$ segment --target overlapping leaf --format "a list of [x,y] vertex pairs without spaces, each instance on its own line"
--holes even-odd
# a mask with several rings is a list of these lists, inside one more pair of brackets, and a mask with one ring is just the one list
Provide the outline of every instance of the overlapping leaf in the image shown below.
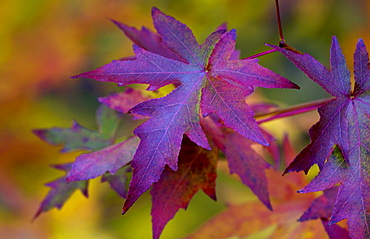
[[316,178],[313,179],[310,184],[298,192],[304,193],[322,190],[326,188],[329,188],[339,183],[340,185],[334,209],[333,210],[328,224],[329,226],[342,220],[348,219],[348,225],[351,238],[368,238],[370,234],[369,231],[369,210],[367,204],[368,204],[369,196],[367,191],[369,180],[368,176],[364,176],[359,169],[362,166],[354,163],[352,159],[353,164],[349,164],[347,160],[345,160],[340,149],[336,146],[329,158]]
[[86,180],[90,179],[95,178],[102,175],[107,172],[114,174],[122,167],[128,164],[132,159],[136,150],[139,140],[137,137],[133,137],[124,141],[110,146],[98,151],[81,155],[77,157],[75,162],[73,164],[71,169],[68,173],[67,178],[67,182]]
[[[61,209],[63,205],[75,191],[79,189],[85,197],[88,197],[88,181],[79,181],[66,184],[66,178],[67,177],[63,176],[45,185],[51,188],[47,195],[41,203],[39,208],[34,217],[35,219],[42,213],[50,210],[55,207]],[[67,164],[55,165],[51,167],[67,172],[72,168],[70,163]]]
[[152,208],[153,238],[158,239],[163,229],[169,220],[173,218],[177,211],[181,208],[186,209],[193,196],[201,189],[210,197],[216,201],[215,182],[218,153],[218,149],[207,150],[198,146],[185,137],[183,141],[179,157],[178,170],[174,171],[167,166],[164,170],[159,181],[154,183],[151,191],[152,199]]
[[[323,228],[319,220],[311,220],[319,218],[326,219],[330,216],[330,211],[333,207],[337,188],[327,190],[324,195],[314,199],[314,194],[298,194],[294,192],[307,183],[306,178],[301,174],[292,174],[286,175],[282,181],[281,173],[273,168],[266,169],[266,174],[269,184],[269,190],[271,194],[271,200],[275,211],[269,211],[259,203],[251,201],[237,205],[231,202],[226,210],[213,218],[188,237],[188,239],[197,238],[247,238],[251,237],[256,238],[293,238],[297,239],[306,238],[328,238],[325,234],[324,227],[331,239],[344,238],[348,239],[348,232],[343,228],[337,225],[328,226],[327,221],[323,222]],[[292,148],[287,136],[285,136],[283,142],[283,155],[286,162],[291,161],[296,154]],[[301,222],[297,222],[298,217],[306,209],[306,213],[299,218]]]
[[326,190],[324,190],[324,194],[314,200],[311,205],[298,220],[299,221],[303,222],[308,220],[319,219],[321,220],[324,227],[330,239],[350,239],[349,234],[347,230],[343,228],[336,224],[330,224],[328,223],[331,216],[332,211],[333,211],[336,198],[338,191],[338,187],[333,187]]
[[283,181],[280,173],[274,169],[268,169],[267,174],[274,212],[269,210],[259,202],[253,201],[249,201],[241,204],[229,203],[227,209],[207,222],[186,239],[193,239],[200,238],[204,239],[223,238],[270,238],[268,239],[283,238],[301,239],[304,238],[326,238],[324,229],[319,221],[296,222],[299,216],[310,204],[314,197],[312,194],[301,195],[294,192],[305,183],[305,179],[300,175],[295,174],[287,175]]
[[304,221],[321,218],[324,219],[329,220],[330,217],[334,207],[336,196],[338,192],[338,187],[333,187],[326,190],[325,190],[323,195],[315,199],[310,206],[299,219],[299,221]]
[[[247,185],[266,207],[272,210],[272,207],[270,202],[267,183],[267,179],[264,171],[271,166],[257,153],[251,147],[255,142],[245,138],[233,131],[225,127],[219,122],[219,118],[212,115],[212,116],[202,121],[204,129],[215,144],[225,155],[227,159],[231,174],[236,173],[244,184]],[[274,140],[270,137],[267,137],[270,141]],[[265,134],[269,136],[266,132]]]
[[134,169],[128,197],[123,208],[123,212],[127,211],[142,193],[146,191],[154,182],[158,181],[166,164],[173,170],[177,170],[177,162],[183,134],[187,135],[191,140],[203,148],[210,149],[207,139],[200,125],[199,120],[200,108],[204,117],[213,112],[223,120],[226,126],[231,128],[243,136],[265,145],[267,143],[254,120],[252,112],[244,100],[246,96],[252,93],[255,86],[283,88],[298,88],[295,84],[259,65],[256,60],[229,60],[234,50],[236,34],[234,29],[226,33],[223,28],[211,34],[202,45],[198,44],[191,30],[184,24],[154,8],[152,14],[155,27],[162,41],[163,46],[176,54],[181,60],[170,58],[161,51],[155,51],[142,42],[137,41],[138,36],[143,33],[120,26],[126,33],[131,30],[131,38],[139,45],[134,45],[136,60],[124,61],[114,61],[93,71],[82,74],[74,77],[85,77],[103,81],[115,82],[121,85],[126,85],[135,83],[144,84],[149,84],[148,90],[154,90],[169,84],[175,84],[179,86],[165,97],[144,102],[133,108],[131,112],[149,116],[149,120],[137,128],[134,132],[141,140],[139,146],[132,163]]
[[345,60],[336,38],[333,37],[330,62],[331,67],[330,71],[308,54],[300,54],[276,47],[282,53],[313,80],[323,87],[327,91],[336,98],[319,108],[320,120],[310,130],[311,143],[305,148],[299,154],[286,170],[286,172],[303,170],[307,172],[312,165],[317,163],[321,170],[318,176],[300,192],[309,192],[327,189],[338,183],[341,184],[334,209],[329,222],[331,224],[348,218],[349,231],[352,238],[370,238],[370,174],[370,132],[369,124],[370,106],[370,74],[368,53],[363,41],[359,39],[354,56],[354,90],[351,89],[350,76]]
[[[216,175],[215,167],[217,160],[217,150],[208,151],[198,146],[185,137],[182,144],[179,156],[179,166],[177,171],[174,171],[167,166],[162,173],[160,180],[154,184],[151,192],[152,196],[152,209],[153,237],[158,238],[167,223],[175,214],[181,208],[186,208],[193,196],[199,189],[203,189],[211,198],[215,199],[214,182]],[[230,165],[231,173],[235,172],[239,175],[244,183],[249,186],[252,190],[262,201],[267,207],[271,209],[267,187],[267,181],[264,170],[270,166],[250,147],[254,142],[223,126],[219,118],[212,113],[212,117],[203,118],[201,124],[207,135],[211,137],[216,144],[226,155]],[[134,102],[145,98],[138,90],[128,89],[123,92],[107,97],[102,98],[101,102],[121,112],[127,112]],[[264,131],[263,133],[268,142],[273,145],[271,155],[276,158],[279,153],[273,137]],[[277,107],[270,104],[251,105],[253,110],[260,112],[268,111],[272,107]],[[214,124],[215,119],[219,124]],[[274,159],[278,163],[279,159]]]
[[[122,113],[127,114],[131,108],[132,108],[136,105],[144,101],[151,99],[151,97],[147,96],[145,96],[138,90],[127,87],[126,88],[123,92],[118,93],[105,97],[103,97],[99,98],[99,102],[106,105],[110,108]],[[135,113],[134,118],[135,119],[140,119],[145,117],[140,115],[136,114]]]
[[51,144],[56,145],[63,145],[62,152],[67,152],[79,149],[98,150],[106,147],[113,143],[114,139],[114,135],[121,118],[116,112],[112,110],[107,107],[102,106],[97,112],[97,122],[99,127],[98,131],[93,131],[85,128],[80,125],[74,121],[70,129],[66,128],[61,128],[57,127],[50,129],[39,129],[33,130],[34,135],[35,134],[43,140]]
[[101,182],[108,182],[113,190],[117,192],[122,198],[126,198],[127,196],[127,186],[128,182],[127,173],[131,172],[132,168],[128,165],[122,167],[113,174],[109,173],[104,173],[106,174],[102,175]]
[[[112,175],[130,161],[131,161],[138,143],[138,138],[134,137],[120,143],[118,145],[122,150],[115,154],[106,155],[102,154],[107,151],[112,154],[112,148],[117,148],[117,145],[110,146],[114,141],[115,133],[121,118],[115,111],[105,106],[101,106],[97,112],[97,120],[99,127],[99,131],[97,132],[87,129],[74,122],[71,129],[63,128],[42,129],[34,130],[35,134],[49,143],[63,146],[62,152],[80,149],[101,150],[88,154],[84,154],[78,157],[75,163],[52,166],[65,172],[69,175],[58,179],[46,185],[52,188],[41,204],[39,209],[36,214],[35,219],[41,213],[49,210],[54,207],[61,208],[64,203],[72,194],[75,190],[80,189],[87,197],[87,180],[98,176],[103,175],[102,181],[108,181],[113,189],[121,196],[126,196],[126,172],[131,169],[127,167],[121,170],[116,175]],[[125,153],[124,157],[120,156]]]
[[343,228],[336,224],[330,225],[328,225],[328,220],[323,220],[322,218],[322,223],[330,239],[350,239],[350,237],[348,231],[344,228]]

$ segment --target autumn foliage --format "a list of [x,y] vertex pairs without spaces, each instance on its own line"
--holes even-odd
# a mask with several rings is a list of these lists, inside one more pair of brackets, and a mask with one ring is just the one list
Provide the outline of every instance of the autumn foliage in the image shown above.
[[[61,208],[75,190],[81,190],[86,197],[89,179],[101,177],[102,182],[108,182],[113,190],[125,199],[122,214],[126,213],[144,192],[150,189],[152,200],[152,226],[153,238],[159,238],[166,225],[180,209],[186,209],[194,195],[201,190],[213,200],[217,200],[216,177],[221,170],[237,176],[258,198],[261,202],[249,202],[238,205],[230,204],[226,210],[190,234],[188,238],[217,238],[244,237],[265,231],[264,238],[322,238],[326,234],[331,238],[370,238],[370,192],[369,157],[370,73],[368,52],[362,39],[358,41],[354,55],[354,81],[351,76],[337,38],[333,37],[330,52],[330,70],[310,55],[283,44],[279,46],[269,45],[271,53],[283,55],[333,97],[321,101],[286,110],[267,103],[247,104],[246,99],[257,87],[299,89],[295,83],[260,65],[256,57],[240,58],[239,51],[235,49],[237,30],[221,25],[200,45],[187,25],[153,7],[152,17],[156,33],[144,27],[140,30],[112,20],[133,43],[134,56],[121,58],[91,71],[77,75],[72,78],[88,78],[125,86],[123,91],[99,98],[101,105],[96,114],[98,130],[92,131],[74,122],[70,128],[35,129],[34,133],[43,140],[54,145],[63,145],[62,153],[79,149],[91,151],[78,156],[73,163],[53,165],[67,174],[46,185],[51,188],[42,202],[34,218],[54,207]],[[292,148],[287,135],[282,142],[277,142],[274,136],[261,126],[264,122],[317,109],[321,119],[308,130],[311,142],[297,155]],[[121,137],[118,127],[127,125],[129,121],[139,122],[132,135]],[[290,173],[302,171],[308,172],[316,163],[320,171],[310,183],[302,174]],[[145,84],[150,94],[133,84]],[[321,195],[309,193],[323,191]],[[297,220],[302,223],[292,225]],[[122,116],[130,114],[131,118]]]

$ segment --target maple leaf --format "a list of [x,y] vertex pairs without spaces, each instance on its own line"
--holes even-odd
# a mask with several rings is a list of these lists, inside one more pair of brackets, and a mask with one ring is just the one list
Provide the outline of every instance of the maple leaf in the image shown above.
[[[230,171],[230,174],[236,173],[244,184],[247,185],[266,207],[272,210],[272,207],[269,198],[267,183],[267,179],[265,175],[265,170],[271,166],[256,152],[250,147],[256,143],[227,128],[222,124],[217,116],[211,115],[212,116],[202,120],[203,126],[207,133],[212,139],[215,144],[225,155],[227,159]],[[274,141],[267,133],[264,134],[268,135],[269,140]]]
[[132,137],[124,141],[107,147],[101,150],[90,153],[83,154],[77,157],[76,160],[73,164],[71,169],[68,173],[67,178],[66,177],[67,182],[85,180],[95,178],[109,172],[113,174],[122,167],[130,162],[131,162],[137,147],[139,140],[137,137]]
[[331,49],[330,71],[308,54],[299,54],[277,47],[273,47],[282,53],[313,80],[336,98],[319,108],[320,120],[309,130],[311,143],[302,150],[286,170],[286,172],[303,170],[307,172],[312,165],[317,163],[321,170],[318,176],[306,187],[299,192],[305,192],[320,191],[331,187],[340,182],[340,185],[334,210],[328,224],[335,223],[347,218],[351,238],[370,238],[370,196],[370,169],[370,152],[369,129],[370,102],[369,94],[370,80],[369,57],[363,40],[359,39],[354,55],[354,76],[355,82],[354,89],[351,91],[350,74],[337,39],[333,37]]
[[[249,238],[249,236],[255,238],[290,238],[294,239],[311,238],[326,238],[324,228],[331,239],[344,238],[348,238],[348,232],[344,229],[337,225],[328,226],[324,218],[321,220],[310,220],[319,217],[330,217],[330,210],[334,204],[336,188],[327,190],[324,195],[315,199],[313,194],[305,194],[303,195],[295,193],[296,189],[303,187],[307,182],[306,178],[301,174],[293,174],[285,175],[283,180],[280,172],[274,168],[266,169],[266,174],[269,184],[269,190],[271,193],[271,200],[274,207],[274,211],[269,211],[259,203],[251,201],[239,204],[228,202],[228,208],[213,218],[188,237],[186,239],[199,238]],[[286,134],[283,141],[283,148],[282,153],[286,162],[291,161],[296,154],[295,153]],[[303,210],[307,209],[311,203],[311,206],[300,219],[298,223],[297,219]],[[319,203],[318,210],[313,208]]]
[[[88,185],[88,181],[83,181],[68,183],[66,183],[66,176],[57,179],[45,185],[52,188],[47,195],[41,203],[41,204],[33,219],[35,219],[43,212],[48,211],[54,207],[60,209],[63,205],[76,190],[80,189],[84,196],[88,198],[88,193],[87,189]],[[52,167],[67,172],[70,170],[72,164],[68,163],[66,164],[52,165]]]
[[[232,202],[228,202],[228,207],[222,212],[207,222],[196,231],[186,238],[188,239],[203,238],[201,239],[214,238],[285,238],[299,239],[306,238],[326,238],[324,228],[331,239],[341,238],[348,239],[348,232],[343,228],[337,225],[328,226],[324,218],[321,220],[309,220],[317,217],[328,217],[330,213],[330,207],[333,207],[336,190],[337,188],[327,190],[324,195],[316,199],[313,194],[306,194],[302,195],[294,192],[308,183],[306,179],[302,174],[287,174],[283,180],[279,171],[274,168],[266,169],[266,174],[269,184],[269,190],[271,194],[271,200],[274,207],[274,211],[269,211],[259,203],[249,201],[244,203],[236,204]],[[283,141],[283,148],[282,153],[286,162],[291,161],[296,154],[293,149],[286,134]],[[303,210],[307,209],[311,203],[310,208],[300,222],[296,220]],[[313,209],[317,203],[321,205],[318,210]]]
[[151,190],[152,200],[152,208],[153,238],[158,239],[167,222],[173,218],[177,211],[181,208],[186,209],[193,196],[201,189],[210,197],[216,201],[215,185],[217,160],[218,156],[218,149],[207,150],[198,146],[185,137],[183,141],[179,156],[178,170],[174,171],[167,166],[165,168],[158,182],[154,183]]
[[362,187],[363,180],[358,172],[354,172],[349,167],[360,167],[360,165],[349,165],[338,146],[335,146],[334,150],[318,175],[305,187],[298,192],[303,193],[318,191],[328,188],[340,183],[337,199],[328,224],[329,226],[342,220],[348,218],[348,225],[351,238],[368,238],[369,234],[369,215],[366,201],[369,200],[367,194],[363,195],[364,187],[366,190],[366,184]]
[[350,238],[347,230],[335,224],[330,225],[328,222],[332,212],[333,211],[337,193],[338,193],[338,187],[333,187],[326,190],[324,190],[324,194],[314,200],[311,205],[298,220],[302,222],[304,221],[316,219],[321,219],[323,225],[326,231],[330,238],[335,239],[345,239]]
[[[179,61],[165,56],[147,47],[148,51],[139,46],[144,44],[142,43],[133,46],[137,60],[123,61],[114,61],[95,70],[78,75],[72,78],[86,77],[102,81],[116,82],[121,85],[135,84],[149,84],[148,90],[155,90],[169,84],[175,84],[179,86],[165,97],[146,101],[134,107],[131,112],[149,116],[151,118],[134,130],[134,134],[138,136],[141,140],[132,163],[133,175],[123,213],[127,211],[143,192],[147,190],[154,182],[158,181],[166,164],[173,170],[177,170],[177,158],[179,154],[182,138],[185,133],[194,142],[203,148],[210,149],[207,139],[200,125],[199,121],[200,108],[204,117],[213,112],[220,116],[227,126],[244,136],[262,144],[267,144],[253,117],[253,113],[245,102],[245,97],[253,92],[255,86],[271,88],[298,88],[295,84],[265,68],[260,66],[257,59],[235,60],[228,60],[234,51],[236,34],[234,29],[225,33],[225,29],[218,30],[211,34],[202,45],[198,44],[191,30],[184,24],[154,8],[152,14],[155,27],[162,41],[163,46],[171,50],[183,60]],[[135,38],[141,35],[136,32]]]
[[[122,172],[127,172],[130,168],[119,170],[119,174],[115,175],[109,175],[105,172],[115,173],[120,168],[131,160],[138,143],[138,137],[133,137],[118,144],[122,147],[122,153],[128,153],[124,157],[117,159],[114,154],[110,155],[106,158],[94,161],[91,160],[91,155],[85,154],[78,157],[76,162],[63,165],[56,165],[52,167],[66,171],[68,176],[60,178],[46,185],[52,188],[41,204],[41,205],[34,218],[38,217],[41,213],[49,210],[53,207],[61,208],[64,203],[72,194],[76,189],[80,188],[87,197],[87,179],[93,178],[104,174],[102,181],[108,181],[113,189],[121,196],[125,196],[125,191],[126,187],[123,183],[126,179],[126,175]],[[63,144],[62,152],[67,152],[72,150],[83,149],[98,150],[103,148],[111,153],[114,146],[106,147],[113,143],[116,130],[121,119],[120,115],[113,110],[103,105],[97,111],[97,120],[99,128],[98,132],[92,131],[85,128],[74,122],[71,129],[63,128],[39,129],[32,131],[39,137],[49,143],[57,145]],[[94,156],[98,155],[102,151],[97,151],[91,154]],[[117,186],[123,186],[120,188]]]
[[290,238],[294,239],[311,238],[326,238],[324,229],[319,220],[315,220],[304,222],[296,222],[299,216],[310,204],[314,197],[311,193],[302,195],[294,192],[307,182],[302,175],[296,174],[286,175],[283,181],[280,173],[273,168],[266,170],[269,183],[269,190],[271,193],[271,198],[274,211],[269,210],[259,202],[252,201],[236,204],[232,202],[228,202],[228,207],[222,212],[208,221],[196,231],[186,238],[191,239],[200,238],[204,239],[223,238],[249,238],[249,236],[255,238]]
[[74,122],[71,129],[59,128],[46,129],[38,130],[34,130],[34,133],[44,140],[52,144],[64,144],[63,152],[79,149],[84,149],[99,150],[94,152],[80,155],[76,159],[68,173],[66,178],[67,182],[86,180],[100,176],[109,171],[112,175],[119,169],[131,161],[136,150],[139,140],[137,137],[132,137],[122,142],[113,145],[115,133],[121,118],[119,114],[107,107],[103,105],[97,110],[97,119],[99,127],[99,131],[97,132],[86,129]]

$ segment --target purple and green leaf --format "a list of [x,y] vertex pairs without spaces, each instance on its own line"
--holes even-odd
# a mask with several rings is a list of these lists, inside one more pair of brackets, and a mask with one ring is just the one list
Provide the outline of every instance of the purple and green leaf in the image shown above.
[[[47,195],[41,203],[40,206],[33,219],[34,220],[42,213],[50,210],[55,207],[61,209],[63,205],[70,197],[75,191],[79,189],[85,197],[88,197],[88,181],[82,181],[67,183],[65,175],[45,185],[51,188]],[[72,164],[68,163],[67,164],[53,165],[51,166],[57,169],[67,172],[70,170]]]
[[103,106],[98,109],[97,114],[98,131],[93,131],[85,128],[80,125],[74,121],[70,129],[66,128],[60,128],[56,127],[49,129],[39,129],[33,130],[33,133],[43,140],[53,145],[63,145],[62,152],[68,152],[74,150],[84,149],[91,150],[98,150],[106,147],[113,143],[114,141],[115,132],[121,119],[120,115],[113,110],[112,110],[107,107]]
[[[58,145],[63,144],[62,152],[67,152],[73,150],[82,149],[99,150],[89,154],[84,154],[78,157],[74,163],[52,166],[66,172],[67,176],[55,180],[47,185],[52,188],[41,204],[39,209],[34,217],[36,218],[43,212],[47,211],[54,207],[61,208],[64,203],[72,194],[76,189],[80,189],[87,197],[87,188],[88,182],[87,180],[104,174],[106,176],[102,180],[108,181],[112,187],[120,196],[125,196],[126,185],[120,184],[125,187],[119,188],[119,181],[125,180],[126,175],[121,173],[115,177],[111,176],[105,174],[107,172],[113,174],[123,166],[129,163],[132,159],[139,140],[137,137],[133,137],[116,145],[110,146],[114,141],[117,128],[121,118],[119,113],[105,106],[101,106],[97,112],[98,132],[86,129],[75,122],[71,129],[61,128],[34,130],[35,134],[49,143]],[[103,152],[107,152],[106,156]]]
[[360,39],[357,44],[354,56],[354,79],[355,83],[353,91],[351,87],[350,74],[347,68],[346,63],[337,39],[333,37],[330,62],[330,70],[326,69],[323,65],[308,54],[300,54],[281,48],[272,46],[282,53],[313,80],[336,98],[320,107],[318,111],[320,115],[320,119],[310,130],[311,143],[303,149],[288,167],[285,172],[304,170],[306,173],[313,164],[318,164],[321,170],[316,178],[300,192],[310,192],[324,190],[340,183],[339,189],[334,209],[328,224],[335,223],[348,218],[349,233],[352,238],[366,238],[370,237],[370,144],[369,136],[370,128],[370,78],[369,57],[364,42]]

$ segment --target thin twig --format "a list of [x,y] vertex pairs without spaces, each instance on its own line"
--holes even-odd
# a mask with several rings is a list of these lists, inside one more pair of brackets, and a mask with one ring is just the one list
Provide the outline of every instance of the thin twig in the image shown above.
[[281,20],[279,4],[279,1],[277,0],[275,0],[276,6],[276,13],[278,25],[279,37],[280,38],[279,45],[285,45],[286,43],[285,44],[285,39],[283,35],[282,25]]
[[[285,109],[277,110],[272,112],[261,114],[256,114],[255,117],[257,121],[258,124],[277,119],[291,116],[300,114],[317,109],[319,107],[333,100],[335,98],[326,98],[328,99],[323,99],[310,102],[293,106]],[[260,118],[264,118],[265,119],[257,120]]]
[[271,53],[277,51],[277,49],[272,49],[267,51],[266,51],[250,56],[243,59],[243,60],[246,59],[251,59],[258,58],[258,57],[266,55]]

